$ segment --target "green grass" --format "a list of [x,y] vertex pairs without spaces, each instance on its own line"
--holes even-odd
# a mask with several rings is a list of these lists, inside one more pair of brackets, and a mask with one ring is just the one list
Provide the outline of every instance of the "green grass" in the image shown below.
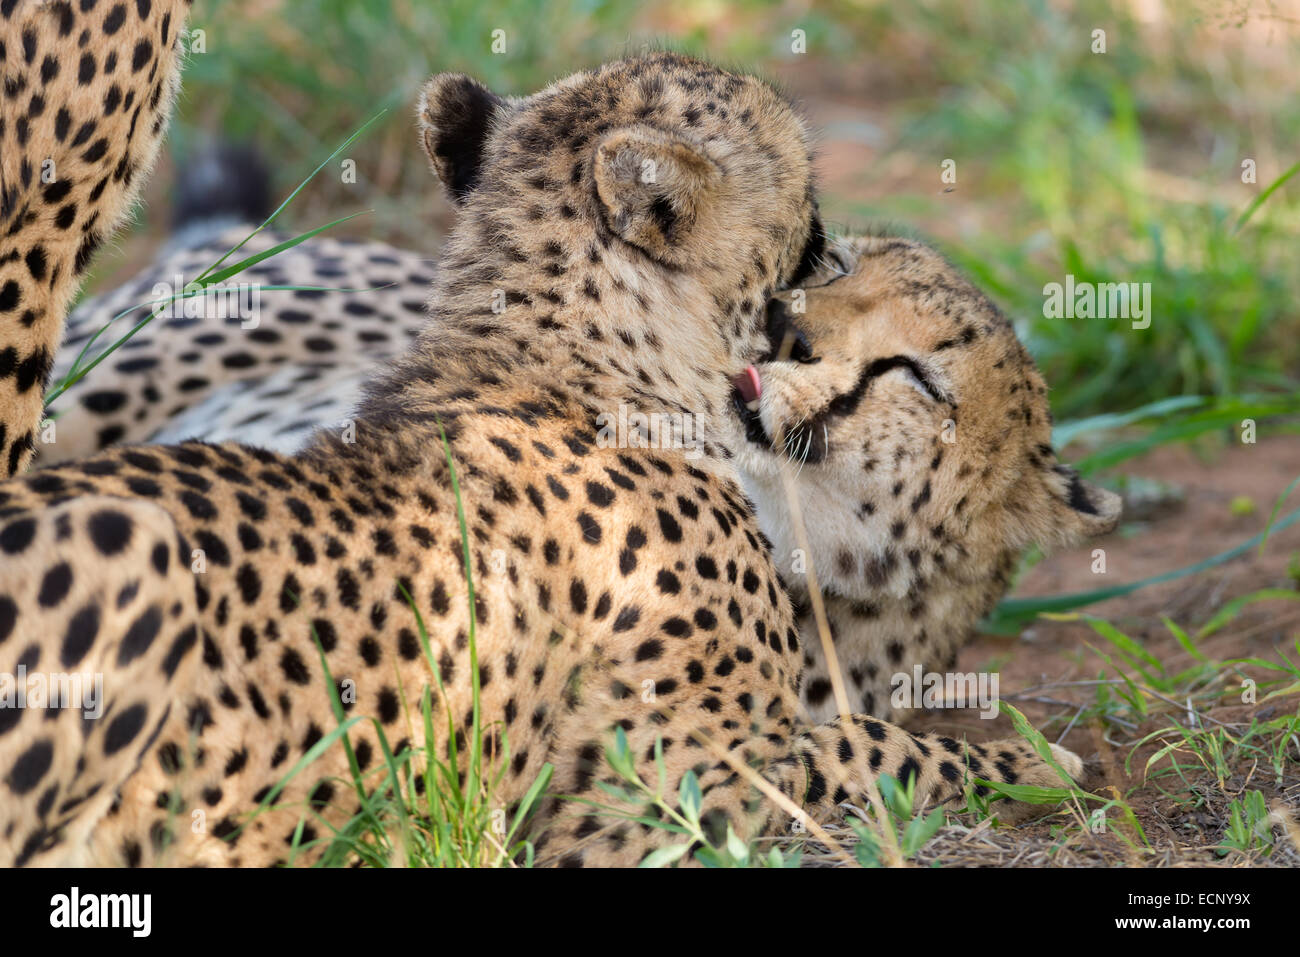
[[[45,405],[47,409],[63,394],[85,378],[93,369],[119,349],[160,315],[166,304],[204,295],[205,291],[233,278],[250,267],[275,256],[362,214],[352,213],[278,243],[268,249],[237,261],[223,268],[223,264],[259,233],[269,228],[328,163],[359,138],[380,117],[381,113],[359,127],[297,186],[263,223],[208,267],[182,290],[162,299],[134,304],[115,315],[89,338],[64,378],[48,390],[45,396]],[[87,360],[88,354],[98,339],[120,319],[140,309],[145,309],[155,305],[160,307],[142,318],[92,358]],[[287,291],[316,287],[267,285],[259,287],[263,291]]]
[[[336,724],[295,764],[232,835],[232,839],[267,810],[296,810],[300,814],[285,865],[294,867],[302,851],[317,850],[314,866],[425,867],[470,867],[533,866],[536,851],[527,827],[549,787],[553,768],[548,762],[513,808],[506,809],[497,795],[511,755],[506,728],[482,723],[472,564],[462,500],[451,447],[443,434],[443,444],[461,532],[469,617],[468,643],[471,683],[471,720],[469,728],[457,729],[422,615],[404,583],[397,583],[412,613],[432,681],[419,689],[418,717],[423,735],[422,746],[394,752],[380,722],[372,716],[350,716],[314,626],[312,632]],[[309,801],[294,805],[275,803],[287,785],[332,747],[342,747],[350,770],[348,780],[338,781],[357,795],[359,808],[351,818],[336,827]],[[362,771],[349,736],[358,725],[371,725],[384,760],[372,770]],[[310,841],[304,838],[309,821],[327,833]],[[411,704],[399,678],[399,695],[409,724]],[[433,718],[437,710],[447,721],[441,737]]]
[[[1117,834],[1138,836],[1134,851],[1153,851],[1127,804],[1140,795],[1157,793],[1187,813],[1207,810],[1224,816],[1223,842],[1217,853],[1224,855],[1235,849],[1245,855],[1271,853],[1275,842],[1260,791],[1243,787],[1252,781],[1278,795],[1296,786],[1300,765],[1300,665],[1279,648],[1276,657],[1217,658],[1200,646],[1257,601],[1300,601],[1300,592],[1268,588],[1234,599],[1192,634],[1166,618],[1163,623],[1183,653],[1184,663],[1172,667],[1173,655],[1157,656],[1148,649],[1151,641],[1134,638],[1112,622],[1089,616],[1070,616],[1086,622],[1103,641],[1086,645],[1088,656],[1099,664],[1096,680],[1072,683],[1093,689],[1092,700],[1080,699],[1068,718],[1070,726],[1096,724],[1122,749],[1124,770],[1139,780],[1125,795],[1115,791],[1103,814],[1112,806],[1124,811]],[[1245,702],[1274,705],[1245,719],[1232,718],[1220,709]],[[1043,725],[1048,732],[1068,717],[1063,713]],[[1017,721],[1017,729],[1030,738],[1031,733]],[[1115,822],[1106,814],[1107,827]]]

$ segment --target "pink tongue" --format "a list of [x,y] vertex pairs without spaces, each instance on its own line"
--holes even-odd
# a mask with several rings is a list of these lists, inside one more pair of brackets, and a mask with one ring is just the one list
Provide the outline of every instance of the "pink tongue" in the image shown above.
[[747,404],[760,398],[762,389],[759,375],[754,366],[750,365],[739,375],[732,379],[732,383]]

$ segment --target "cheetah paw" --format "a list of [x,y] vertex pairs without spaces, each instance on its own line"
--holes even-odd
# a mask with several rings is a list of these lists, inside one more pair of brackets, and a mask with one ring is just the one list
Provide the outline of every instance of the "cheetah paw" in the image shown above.
[[1081,758],[1071,751],[1054,744],[1049,744],[1052,755],[1058,765],[1070,776],[1071,780],[1077,783],[1082,779],[1084,771],[1084,764]]

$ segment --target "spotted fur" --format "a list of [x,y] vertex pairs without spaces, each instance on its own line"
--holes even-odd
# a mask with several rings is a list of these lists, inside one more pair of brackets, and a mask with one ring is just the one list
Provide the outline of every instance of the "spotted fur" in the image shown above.
[[156,156],[179,84],[180,60],[179,41],[190,4],[165,0],[80,1],[13,0],[0,5],[0,321],[6,329],[0,355],[0,476],[18,475],[29,462],[43,415],[43,395],[70,301],[95,250],[124,218]]
[[[361,383],[381,364],[394,360],[425,325],[425,305],[433,275],[431,257],[383,245],[317,237],[248,269],[238,281],[261,286],[302,286],[315,288],[261,292],[252,319],[230,309],[232,302],[215,297],[183,303],[180,314],[156,319],[51,406],[53,425],[37,437],[39,466],[74,461],[117,443],[170,442],[197,436],[214,441],[235,440],[285,451],[299,451],[315,427],[345,428],[361,396]],[[61,382],[90,340],[120,315],[90,350],[92,355],[151,313],[151,307],[132,308],[193,279],[251,233],[259,223],[237,223],[198,235],[197,242],[171,243],[154,262],[119,288],[80,303],[69,317],[67,340],[56,355],[53,379]],[[268,250],[289,237],[266,230],[251,238],[241,251],[251,255]]]

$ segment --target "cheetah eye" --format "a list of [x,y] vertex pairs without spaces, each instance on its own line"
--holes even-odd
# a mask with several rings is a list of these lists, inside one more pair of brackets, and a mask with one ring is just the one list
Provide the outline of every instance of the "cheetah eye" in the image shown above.
[[852,272],[852,266],[848,259],[841,250],[835,247],[830,247],[826,250],[825,257],[826,261],[837,274],[836,278],[848,275]]
[[938,402],[948,403],[952,401],[936,383],[923,366],[911,357],[902,355],[874,359],[864,367],[854,387],[850,392],[839,395],[830,402],[827,410],[829,414],[837,416],[850,415],[856,410],[872,381],[880,376],[897,369],[904,369],[917,389]]
[[937,383],[925,365],[910,357],[899,357],[899,366],[907,372],[913,387],[935,401],[942,403],[948,403],[952,400]]
[[766,307],[766,330],[770,348],[763,361],[793,361],[806,364],[819,361],[813,354],[811,345],[806,336],[794,323],[785,303],[777,299],[771,299]]

